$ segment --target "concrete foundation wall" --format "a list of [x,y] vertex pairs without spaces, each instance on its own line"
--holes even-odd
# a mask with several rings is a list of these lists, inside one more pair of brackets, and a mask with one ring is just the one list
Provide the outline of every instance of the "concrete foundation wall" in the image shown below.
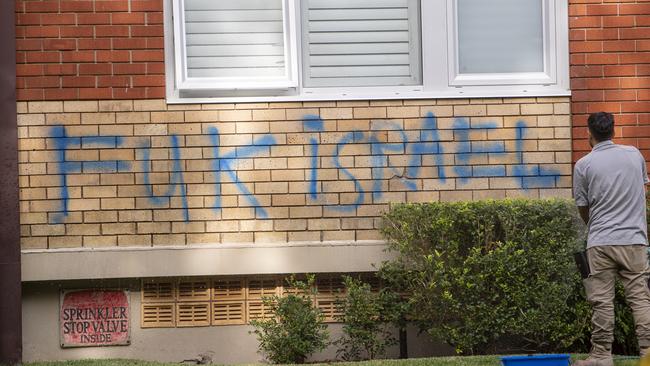
[[255,244],[171,247],[161,248],[109,248],[102,250],[81,248],[77,249],[59,250],[23,251],[22,279],[24,282],[61,280],[154,277],[233,275],[301,273],[325,273],[374,272],[383,261],[391,259],[395,253],[388,252],[385,243],[380,241],[359,241],[355,242],[309,242],[267,245]]
[[[263,357],[257,352],[258,342],[254,334],[248,334],[253,328],[246,325],[218,326],[183,328],[156,328],[144,329],[140,327],[140,281],[133,279],[104,281],[76,281],[37,283],[27,283],[23,285],[23,303],[24,361],[81,359],[90,358],[124,358],[176,362],[196,358],[201,354],[211,353],[214,363],[249,363],[262,361]],[[60,290],[65,289],[101,288],[128,289],[130,294],[131,320],[131,345],[125,346],[77,348],[61,348],[59,342],[59,312]],[[453,353],[453,349],[440,343],[432,343],[425,334],[419,337],[415,329],[409,329],[409,357],[421,357],[435,355],[448,355]],[[333,346],[325,351],[313,356],[311,360],[326,360],[335,358],[337,352]],[[332,323],[329,328],[332,339],[336,339],[340,333],[341,325]],[[396,346],[389,353],[389,357],[397,357],[399,353]]]

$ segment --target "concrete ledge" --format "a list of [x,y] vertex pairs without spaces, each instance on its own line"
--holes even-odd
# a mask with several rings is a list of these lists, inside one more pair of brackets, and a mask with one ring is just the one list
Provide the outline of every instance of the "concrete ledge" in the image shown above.
[[65,280],[184,276],[232,275],[298,273],[353,272],[375,271],[373,264],[379,264],[393,256],[386,252],[386,244],[382,241],[356,241],[354,242],[310,242],[271,244],[218,244],[206,246],[194,246],[151,248],[133,248],[89,249],[84,248],[31,251],[22,251],[22,282]]

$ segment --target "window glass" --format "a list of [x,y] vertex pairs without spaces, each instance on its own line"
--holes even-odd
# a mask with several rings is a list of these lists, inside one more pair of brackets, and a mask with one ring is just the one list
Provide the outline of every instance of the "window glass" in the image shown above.
[[543,0],[457,0],[458,53],[459,73],[505,73],[528,72],[544,72],[544,55]]

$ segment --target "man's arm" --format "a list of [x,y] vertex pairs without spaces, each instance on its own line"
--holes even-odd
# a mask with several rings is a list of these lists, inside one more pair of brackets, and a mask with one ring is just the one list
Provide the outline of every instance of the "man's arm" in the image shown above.
[[588,225],[589,217],[589,207],[587,206],[578,206],[578,209],[580,216],[586,225],[587,223]]

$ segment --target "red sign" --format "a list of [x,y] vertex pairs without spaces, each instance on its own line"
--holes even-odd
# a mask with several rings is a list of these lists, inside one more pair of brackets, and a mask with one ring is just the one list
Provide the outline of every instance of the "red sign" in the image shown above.
[[115,290],[76,290],[74,291],[64,291],[61,296],[60,319],[60,339],[62,347],[78,347],[124,345],[130,344],[130,311],[128,295],[127,291]]

